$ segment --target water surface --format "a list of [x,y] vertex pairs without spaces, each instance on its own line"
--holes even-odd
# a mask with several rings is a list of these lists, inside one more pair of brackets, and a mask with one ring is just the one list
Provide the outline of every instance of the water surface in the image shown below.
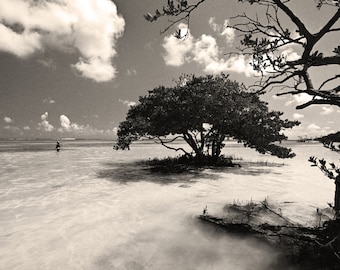
[[339,157],[318,144],[291,144],[298,156],[291,160],[281,160],[271,156],[264,156],[233,142],[227,143],[226,154],[241,158],[242,168],[208,169],[190,173],[169,175],[152,173],[137,162],[143,159],[171,156],[176,154],[158,145],[141,143],[133,145],[130,151],[113,151],[111,142],[76,142],[62,142],[62,152],[56,153],[53,142],[1,142],[0,147],[0,263],[2,269],[157,269],[272,269],[287,268],[284,261],[276,261],[278,251],[265,243],[254,239],[231,235],[199,221],[197,217],[206,205],[211,214],[223,214],[223,206],[236,200],[242,202],[267,199],[282,209],[283,214],[300,224],[316,225],[315,208],[323,208],[333,201],[334,185],[316,168],[311,168],[307,160],[311,154],[337,161]]

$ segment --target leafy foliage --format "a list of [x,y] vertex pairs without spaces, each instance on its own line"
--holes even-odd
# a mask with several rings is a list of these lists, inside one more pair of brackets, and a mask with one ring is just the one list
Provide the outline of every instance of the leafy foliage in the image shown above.
[[[283,128],[291,128],[300,122],[283,120],[279,117],[283,114],[277,111],[269,111],[266,103],[260,100],[259,95],[247,92],[244,86],[234,81],[229,80],[228,76],[222,74],[218,76],[197,77],[193,76],[182,76],[175,87],[168,88],[160,86],[150,91],[148,95],[140,97],[138,105],[131,107],[125,120],[119,125],[117,147],[123,149],[128,148],[132,141],[138,140],[143,137],[154,139],[166,147],[174,150],[183,152],[188,158],[201,160],[207,157],[217,161],[220,156],[224,141],[227,136],[233,137],[246,146],[256,149],[259,153],[270,153],[281,158],[293,157],[291,150],[274,144],[274,142],[280,142],[287,137],[280,133]],[[179,139],[184,140],[190,147],[192,151],[188,151],[183,148],[176,148],[169,145]]]
[[333,163],[331,163],[327,164],[326,160],[322,159],[319,159],[313,156],[309,158],[309,161],[314,164],[311,166],[315,166],[319,167],[322,172],[329,178],[333,180],[337,180],[336,179],[340,174],[340,168],[339,168]]
[[314,166],[315,166],[319,168],[329,179],[334,180],[335,186],[335,188],[334,205],[332,206],[335,212],[337,220],[338,219],[340,219],[340,168],[336,164],[331,162],[329,163],[324,159],[319,159],[313,156],[309,158],[309,162],[311,162],[313,167]]

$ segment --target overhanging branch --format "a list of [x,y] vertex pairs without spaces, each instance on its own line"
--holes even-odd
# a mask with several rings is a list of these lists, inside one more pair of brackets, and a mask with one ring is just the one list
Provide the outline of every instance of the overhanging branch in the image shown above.
[[340,107],[340,98],[336,99],[338,100],[332,99],[314,99],[301,105],[299,105],[295,108],[298,109],[303,109],[309,106],[314,105],[335,105]]

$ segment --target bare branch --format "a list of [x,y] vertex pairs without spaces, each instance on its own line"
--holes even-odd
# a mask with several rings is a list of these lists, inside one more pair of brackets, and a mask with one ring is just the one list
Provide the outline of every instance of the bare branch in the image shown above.
[[300,19],[285,5],[284,5],[282,1],[278,0],[273,0],[273,1],[282,11],[286,13],[293,23],[298,27],[300,34],[305,36],[308,40],[311,36],[311,34],[307,29]]
[[325,34],[329,32],[332,26],[339,20],[340,16],[340,7],[335,14],[333,16],[326,24],[315,36],[315,37],[317,41],[314,42],[316,42],[322,38]]
[[296,109],[303,109],[312,105],[335,105],[340,107],[340,100],[326,99],[314,99],[310,101],[296,107]]
[[[191,156],[186,150],[181,147],[176,148],[174,147],[169,146],[166,144],[174,141],[179,138],[184,138],[181,136],[177,136],[177,137],[173,139],[166,142],[162,139],[163,138],[157,137],[157,138],[162,146],[166,147],[167,149],[174,150],[177,152],[178,151],[182,151],[185,155],[190,156]],[[154,142],[158,143],[157,141]]]
[[[340,18],[340,4],[329,2],[325,0],[318,0],[317,5],[318,9],[323,5],[335,6],[336,10],[324,25],[322,25],[316,33],[310,32],[306,25],[296,14],[291,6],[287,4],[291,0],[238,0],[241,2],[247,2],[251,4],[258,5],[263,8],[263,12],[251,17],[244,13],[230,18],[234,23],[229,27],[237,31],[243,39],[241,41],[241,45],[238,49],[240,53],[229,53],[225,55],[241,54],[253,57],[251,63],[253,70],[258,72],[256,84],[251,86],[258,93],[262,93],[277,86],[283,89],[294,89],[285,93],[305,93],[310,95],[316,100],[322,99],[323,104],[328,104],[338,106],[340,97],[339,93],[340,86],[332,89],[324,90],[324,86],[340,77],[331,75],[325,79],[318,89],[314,87],[312,79],[309,74],[310,68],[320,67],[324,68],[328,66],[340,66],[340,46],[335,44],[334,55],[324,56],[323,52],[313,51],[313,49],[320,40],[324,38],[326,34],[333,32],[339,32],[340,28],[337,24]],[[156,19],[161,16],[178,17],[161,33],[163,33],[176,24],[184,20],[189,23],[190,15],[206,0],[196,0],[194,4],[183,7],[182,2],[187,0],[168,0],[168,5],[163,9],[163,13],[156,12],[157,17],[150,17]],[[297,52],[300,54],[296,60],[287,60],[289,56],[283,55],[283,49],[293,45],[298,46]],[[282,13],[293,25],[294,29],[288,29],[283,23],[287,21],[282,19]],[[174,1],[180,4],[176,9],[173,4]],[[321,101],[314,101],[310,104],[316,104],[321,103]],[[299,36],[292,34],[295,29]],[[177,37],[182,38],[180,34],[176,35]],[[310,106],[307,102],[304,106]]]
[[323,87],[329,82],[337,79],[340,78],[340,74],[336,75],[335,76],[324,81],[320,86],[318,90],[321,90],[322,86]]

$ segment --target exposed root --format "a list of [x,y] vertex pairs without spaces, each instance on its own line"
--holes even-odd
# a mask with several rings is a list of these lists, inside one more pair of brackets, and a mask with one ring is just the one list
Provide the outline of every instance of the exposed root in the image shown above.
[[[206,213],[198,217],[202,220],[216,225],[230,232],[236,233],[249,234],[262,238],[282,248],[292,262],[302,265],[313,266],[311,269],[340,269],[340,219],[330,220],[323,222],[322,226],[308,227],[295,223],[282,215],[281,211],[275,211],[266,200],[260,203],[251,202],[244,205],[236,204],[229,205],[225,208],[228,212],[227,217],[218,217],[210,215]],[[322,268],[314,268],[314,266],[319,266]]]

